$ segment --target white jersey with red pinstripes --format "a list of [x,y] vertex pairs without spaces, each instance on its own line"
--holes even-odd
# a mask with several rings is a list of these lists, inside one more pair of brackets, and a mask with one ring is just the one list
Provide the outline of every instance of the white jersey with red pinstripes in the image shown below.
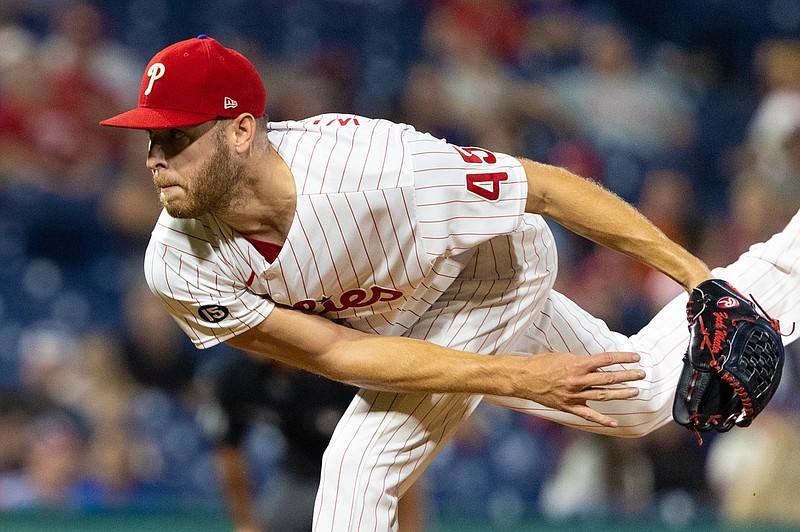
[[174,219],[165,212],[159,218],[146,253],[145,268],[148,282],[196,346],[205,349],[259,324],[277,304],[316,312],[364,331],[387,335],[409,335],[476,352],[493,352],[516,332],[520,324],[551,287],[557,267],[552,237],[542,217],[524,213],[527,185],[524,171],[516,158],[475,148],[459,148],[405,125],[350,115],[321,115],[306,120],[270,123],[269,139],[294,175],[298,195],[296,211],[289,234],[276,260],[269,264],[246,239],[210,214],[199,219]]

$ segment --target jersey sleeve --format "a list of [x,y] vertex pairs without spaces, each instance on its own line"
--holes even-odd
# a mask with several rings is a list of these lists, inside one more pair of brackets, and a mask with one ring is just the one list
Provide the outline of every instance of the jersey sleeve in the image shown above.
[[246,261],[238,257],[230,242],[226,242],[205,220],[175,220],[164,212],[156,225],[145,255],[145,274],[149,287],[164,303],[169,312],[197,348],[204,349],[219,344],[258,325],[266,318],[274,307],[272,301],[249,290],[248,279],[253,273]]
[[454,255],[476,247],[496,236],[516,232],[522,224],[527,195],[527,178],[522,164],[514,157],[480,148],[456,146],[426,134],[414,132],[408,136],[408,144],[412,154],[417,221],[428,252],[437,255]]

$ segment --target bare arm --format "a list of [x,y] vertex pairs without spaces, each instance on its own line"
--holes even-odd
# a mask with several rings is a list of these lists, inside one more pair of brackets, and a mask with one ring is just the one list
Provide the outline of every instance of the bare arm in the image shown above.
[[227,342],[235,347],[317,373],[331,379],[372,389],[405,392],[488,394],[523,398],[576,415],[605,426],[617,426],[616,421],[586,406],[588,400],[604,401],[634,397],[639,391],[635,388],[606,386],[642,379],[645,373],[637,370],[603,371],[605,367],[613,364],[637,362],[639,358],[635,353],[603,353],[586,357],[567,353],[551,353],[528,356],[483,355],[464,352],[409,338],[371,335],[348,328],[316,315],[278,307],[257,327],[232,339]]
[[625,254],[665,274],[680,284],[688,291],[711,276],[709,269],[702,261],[668,238],[638,211],[620,198],[593,182],[560,168],[528,160],[522,160],[529,182],[526,210],[552,219],[570,230],[595,242]]

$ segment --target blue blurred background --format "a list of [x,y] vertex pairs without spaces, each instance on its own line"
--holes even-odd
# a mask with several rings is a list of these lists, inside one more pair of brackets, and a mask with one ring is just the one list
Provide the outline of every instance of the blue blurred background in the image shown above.
[[[154,53],[173,42],[205,33],[244,53],[257,65],[267,86],[269,117],[278,120],[308,117],[321,112],[350,112],[402,121],[461,145],[474,145],[560,165],[598,181],[635,204],[663,230],[714,266],[728,264],[751,245],[779,230],[800,207],[800,0],[132,0],[126,1],[4,0],[0,8],[0,479],[0,525],[48,527],[40,512],[61,512],[54,527],[86,528],[97,513],[184,515],[163,527],[228,530],[204,422],[208,421],[206,378],[230,349],[193,350],[142,283],[142,255],[159,207],[144,164],[146,135],[97,127],[98,120],[134,106],[143,67]],[[423,479],[430,530],[516,530],[603,523],[682,527],[709,518],[721,527],[767,524],[800,528],[800,464],[796,353],[792,348],[780,394],[754,427],[707,439],[701,448],[688,431],[670,426],[638,441],[620,441],[588,435],[484,405],[436,460]],[[673,282],[553,226],[560,246],[559,289],[622,332],[633,333],[680,290]],[[285,440],[273,424],[257,421],[246,437],[258,491],[267,489],[285,454]],[[157,526],[133,520],[142,530]]]

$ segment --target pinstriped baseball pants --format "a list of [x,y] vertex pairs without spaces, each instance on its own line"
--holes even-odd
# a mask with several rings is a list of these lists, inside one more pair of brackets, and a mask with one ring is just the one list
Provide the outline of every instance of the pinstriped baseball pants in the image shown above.
[[[626,367],[642,367],[647,378],[634,384],[640,388],[640,394],[634,399],[591,404],[593,408],[618,419],[621,425],[614,429],[595,426],[575,416],[543,407],[533,402],[509,398],[443,394],[401,394],[361,390],[341,420],[323,460],[323,470],[315,507],[314,530],[319,532],[362,531],[393,531],[397,529],[396,511],[398,498],[419,475],[482,399],[584,430],[622,437],[637,437],[651,432],[669,421],[674,392],[688,340],[685,312],[686,294],[680,295],[663,308],[640,332],[629,337],[610,331],[604,322],[590,315],[561,294],[552,291],[545,304],[524,330],[499,352],[521,354],[563,350],[583,355],[606,351],[635,351],[641,355],[640,363]],[[798,212],[783,231],[765,242],[754,245],[729,267],[714,269],[714,275],[727,280],[744,294],[752,294],[769,315],[780,320],[787,332],[797,322],[794,333],[784,338],[786,344],[800,336],[800,216]]]

